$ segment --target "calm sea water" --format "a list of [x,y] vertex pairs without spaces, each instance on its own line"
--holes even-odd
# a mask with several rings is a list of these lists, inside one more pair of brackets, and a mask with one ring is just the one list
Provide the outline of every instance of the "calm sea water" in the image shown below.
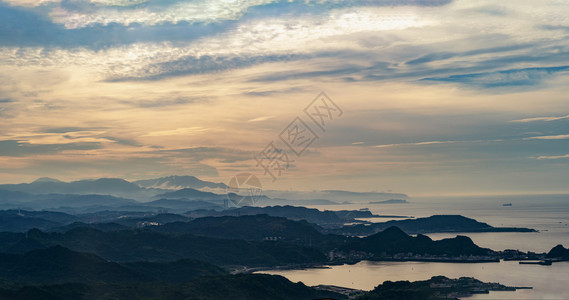
[[[559,243],[569,248],[569,195],[548,195],[546,196],[515,196],[452,198],[418,198],[407,204],[359,204],[324,206],[313,206],[317,208],[332,210],[369,208],[374,214],[393,215],[407,215],[417,217],[425,217],[437,214],[460,214],[494,226],[529,227],[541,231],[534,233],[466,233],[477,245],[495,250],[516,249],[525,251],[546,252]],[[265,273],[282,275],[295,282],[301,281],[308,285],[329,284],[368,290],[385,281],[408,280],[412,281],[428,279],[433,276],[442,275],[452,278],[464,276],[473,277],[484,281],[497,282],[507,285],[518,286],[533,286],[534,290],[519,290],[515,292],[493,292],[488,295],[476,295],[469,299],[569,299],[569,262],[556,263],[551,266],[527,265],[520,265],[516,262],[509,262],[474,264],[435,263],[421,262],[362,262],[355,265],[335,266],[329,269],[288,270],[284,271],[263,271]],[[437,239],[457,236],[455,234],[429,234],[430,238]],[[505,203],[512,203],[512,206],[501,206]],[[386,219],[377,219],[380,223]]]
[[[426,217],[439,214],[458,214],[484,222],[496,227],[527,227],[540,230],[536,233],[460,233],[470,237],[478,246],[490,248],[494,250],[517,249],[525,251],[546,252],[558,244],[562,244],[569,248],[569,195],[546,195],[542,196],[512,196],[490,197],[450,198],[421,198],[413,199],[407,204],[363,204],[312,206],[319,209],[335,210],[369,208],[372,213],[382,215],[399,215],[419,217]],[[457,236],[456,234],[428,234],[433,240]],[[377,218],[373,221],[383,222],[391,219]],[[501,206],[505,203],[512,203],[512,206]]]
[[511,286],[533,286],[533,290],[518,290],[514,292],[492,292],[486,295],[476,295],[468,299],[569,299],[569,289],[568,285],[569,271],[569,262],[556,263],[551,266],[527,265],[521,265],[512,261],[496,263],[464,264],[420,262],[369,262],[365,261],[354,265],[333,266],[329,269],[319,269],[272,271],[264,271],[263,273],[281,275],[294,282],[301,281],[307,285],[329,284],[366,290],[370,290],[379,284],[387,280],[393,281],[402,280],[416,281],[425,280],[437,275],[443,275],[453,279],[464,276],[473,277],[486,282],[497,282]]

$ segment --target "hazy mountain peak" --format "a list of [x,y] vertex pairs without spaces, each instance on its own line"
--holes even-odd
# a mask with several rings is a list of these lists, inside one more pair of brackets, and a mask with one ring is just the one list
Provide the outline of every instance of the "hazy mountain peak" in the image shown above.
[[206,181],[200,179],[194,176],[188,175],[173,175],[171,176],[163,177],[152,179],[134,181],[133,183],[145,188],[175,189],[191,188],[195,189],[208,188],[213,188],[211,189],[220,188],[225,189],[227,186],[223,183],[218,183]]
[[49,182],[60,183],[63,182],[59,180],[54,178],[46,177],[41,177],[31,183],[36,183]]

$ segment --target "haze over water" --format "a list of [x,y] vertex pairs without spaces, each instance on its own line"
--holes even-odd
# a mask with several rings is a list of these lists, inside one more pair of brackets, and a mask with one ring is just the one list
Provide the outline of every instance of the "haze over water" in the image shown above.
[[[527,227],[540,231],[535,233],[522,233],[510,232],[498,233],[494,232],[484,233],[459,233],[469,237],[480,246],[495,250],[518,249],[523,251],[546,252],[559,243],[569,247],[569,195],[563,194],[561,195],[526,195],[504,196],[464,197],[445,197],[411,198],[407,204],[361,204],[310,206],[323,210],[335,210],[369,208],[373,214],[384,215],[412,216],[416,218],[437,215],[462,215],[490,225],[496,227]],[[439,239],[457,236],[455,233],[438,233],[427,235],[434,239]],[[392,219],[374,218],[373,222],[384,222]],[[502,206],[510,202],[513,206]]]
[[[438,214],[460,214],[497,227],[527,227],[540,230],[534,233],[458,233],[470,237],[477,245],[495,250],[516,249],[524,251],[546,252],[559,243],[569,247],[569,195],[529,195],[525,196],[500,196],[448,198],[412,198],[408,204],[359,204],[322,206],[318,209],[356,209],[367,207],[375,214],[392,215],[407,215],[417,217],[425,217]],[[270,271],[264,273],[283,275],[292,281],[301,281],[307,285],[330,284],[366,290],[370,290],[387,280],[393,281],[402,280],[416,281],[428,279],[433,276],[442,275],[452,278],[457,278],[462,276],[473,277],[483,281],[496,282],[511,286],[533,286],[534,290],[519,290],[515,292],[492,292],[488,295],[476,295],[469,299],[569,299],[569,291],[565,283],[569,275],[569,262],[555,263],[551,266],[527,265],[519,265],[518,261],[469,264],[422,262],[372,262],[364,261],[354,265],[333,266],[329,269]],[[457,233],[426,234],[434,239],[455,237]],[[377,223],[391,219],[376,218]],[[505,203],[512,203],[512,206],[501,206]]]

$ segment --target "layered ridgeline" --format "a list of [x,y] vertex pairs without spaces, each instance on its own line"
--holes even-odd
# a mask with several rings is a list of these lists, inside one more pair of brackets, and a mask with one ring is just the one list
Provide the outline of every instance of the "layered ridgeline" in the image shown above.
[[[167,210],[186,211],[199,209],[222,210],[227,199],[225,184],[205,181],[192,176],[170,176],[160,178],[134,181],[130,182],[120,178],[105,178],[67,182],[49,178],[41,178],[31,183],[5,184],[0,184],[0,209],[51,210],[76,214],[108,210],[135,211],[148,211]],[[379,193],[357,193],[342,191],[328,191],[307,193],[295,192],[278,193],[271,191],[275,196],[261,196],[262,204],[267,205],[321,205],[356,202],[365,203],[362,199],[391,199],[395,197],[407,197],[401,194]],[[331,198],[310,198],[322,196]]]
[[[1,234],[0,244],[8,248],[0,252],[22,252],[0,254],[0,299],[122,299],[126,297],[130,299],[308,299],[330,298],[335,299],[347,299],[344,295],[333,293],[336,289],[324,286],[312,288],[300,283],[293,283],[280,276],[253,274],[230,275],[226,268],[217,267],[211,263],[232,261],[241,263],[271,258],[281,263],[299,261],[298,256],[308,253],[317,253],[324,244],[312,248],[299,246],[300,240],[292,233],[308,229],[315,238],[327,239],[327,235],[323,235],[309,229],[306,224],[285,219],[278,227],[290,227],[291,235],[282,241],[268,241],[262,242],[195,237],[187,234],[167,234],[143,230],[127,230],[104,232],[86,228],[77,228],[65,233],[44,233],[35,229],[25,234],[7,233]],[[405,252],[439,255],[489,255],[492,250],[480,248],[464,237],[434,241],[424,236],[412,237],[397,228],[393,227],[366,238],[331,237],[345,239],[340,247],[351,253],[366,251],[372,255],[377,254],[381,256]],[[360,292],[360,299],[434,299],[441,295],[452,295],[457,292],[463,295],[482,290],[513,290],[498,284],[485,284],[470,278],[451,280],[441,276],[427,281],[412,283],[407,282],[385,283],[368,293]],[[265,216],[207,218],[198,228],[204,235],[225,236],[230,228],[238,224],[250,226],[275,219],[284,219]],[[221,222],[211,231],[203,229],[211,223],[212,218]],[[323,263],[317,255],[308,261]],[[196,255],[210,262],[187,258]],[[24,251],[25,247],[39,249]],[[83,249],[83,251],[72,250],[68,248]],[[309,252],[297,252],[300,248]],[[252,247],[243,248],[244,243]],[[179,260],[176,256],[187,257]],[[170,252],[165,256],[159,253]]]
[[[409,234],[424,233],[451,232],[533,232],[533,229],[525,228],[511,228],[495,227],[460,215],[441,215],[424,218],[398,220],[376,223],[371,223],[359,220],[361,218],[382,217],[373,214],[368,211],[350,210],[334,211],[322,211],[310,208],[289,206],[269,206],[267,207],[244,207],[222,210],[213,210],[207,209],[193,210],[176,214],[162,212],[169,210],[159,207],[153,207],[153,211],[132,211],[119,209],[98,211],[89,213],[69,214],[58,212],[21,210],[23,209],[0,211],[0,231],[7,231],[22,232],[34,228],[45,230],[58,230],[58,228],[87,226],[101,228],[101,223],[114,223],[110,228],[118,228],[115,224],[127,227],[142,227],[148,225],[161,225],[173,222],[183,222],[202,217],[240,216],[264,214],[277,217],[283,217],[291,220],[304,221],[318,225],[314,227],[325,233],[339,234],[350,236],[365,236],[373,234],[392,226],[399,227]],[[202,201],[160,200],[165,202],[176,201],[191,203],[202,203]],[[347,223],[360,223],[362,224],[343,226]]]
[[344,299],[343,295],[308,287],[301,283],[293,283],[280,276],[256,274],[230,275],[223,269],[201,261],[193,260],[180,260],[166,263],[138,262],[121,263],[111,262],[92,254],[75,252],[59,246],[32,251],[22,255],[0,254],[0,299],[36,300],[41,299],[63,300],[92,299],[170,299],[174,300],[191,299],[308,299],[325,298]]
[[[313,299],[323,298],[346,299],[343,295],[324,289],[307,287],[301,283],[293,283],[280,276],[249,274],[229,275],[226,270],[238,270],[245,267],[284,265],[309,265],[326,263],[331,259],[323,254],[333,248],[352,245],[346,251],[360,250],[362,240],[370,247],[365,249],[372,253],[385,250],[384,245],[391,245],[390,251],[395,253],[399,247],[415,243],[414,239],[396,228],[391,228],[366,240],[322,233],[306,221],[296,221],[265,215],[236,217],[207,217],[185,222],[176,221],[163,225],[151,226],[141,229],[126,229],[103,231],[86,227],[77,227],[64,232],[43,232],[35,228],[25,233],[0,233],[0,259],[0,299],[121,299],[126,297],[136,299]],[[419,243],[413,248],[432,253],[453,255],[435,242],[428,244]],[[411,251],[403,247],[402,251]],[[459,248],[462,241],[458,240]]]
[[202,180],[194,176],[177,176],[173,175],[175,176],[170,176],[152,179],[144,180],[133,181],[133,183],[141,187],[145,188],[168,189],[172,189],[174,190],[187,188],[200,189],[206,188],[215,189],[226,189],[227,185],[223,183],[216,183]]
[[120,178],[105,178],[81,180],[70,182],[66,182],[51,178],[44,177],[30,183],[10,184],[0,184],[0,190],[22,192],[32,194],[96,194],[119,195],[125,195],[130,196],[140,194],[146,191],[154,192],[149,194],[155,195],[170,190],[176,190],[185,188],[200,189],[206,188],[217,189],[224,189],[228,187],[223,183],[217,183],[201,180],[193,176],[171,176],[146,180],[141,180],[130,182]]
[[165,263],[140,262],[122,263],[110,262],[94,254],[76,252],[60,246],[54,246],[49,248],[34,250],[24,254],[0,254],[0,279],[20,282],[50,284],[58,284],[68,282],[84,283],[105,281],[118,283],[163,281],[170,282],[184,282],[199,276],[207,276],[226,275],[226,271],[216,266],[201,261],[188,259]]
[[[387,254],[408,253],[453,257],[475,255],[491,255],[495,252],[475,246],[469,238],[463,237],[433,241],[425,236],[412,237],[396,227],[389,228],[384,231],[365,238],[351,237],[321,233],[314,225],[304,221],[296,221],[265,215],[236,217],[209,217],[196,219],[188,222],[175,222],[138,229],[124,229],[104,231],[88,227],[77,227],[64,232],[43,232],[35,228],[25,233],[0,233],[0,252],[21,254],[31,250],[61,245],[75,251],[90,252],[112,261],[123,262],[142,260],[163,262],[189,258],[202,260],[213,264],[225,266],[268,266],[298,264],[320,264],[331,260],[330,251],[365,252],[365,257],[358,258],[381,259]],[[348,258],[353,260],[359,257]]]

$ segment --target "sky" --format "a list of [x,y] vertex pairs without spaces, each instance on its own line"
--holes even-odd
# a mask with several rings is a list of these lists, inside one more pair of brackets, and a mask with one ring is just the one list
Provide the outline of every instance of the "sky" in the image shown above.
[[[0,181],[7,183],[27,182],[45,176],[68,180],[105,177],[119,177],[131,180],[171,175],[193,175],[207,180],[228,182],[231,177],[243,171],[257,175],[266,189],[285,190],[336,190],[398,192],[414,195],[460,195],[569,192],[569,2],[560,0],[473,1],[463,0],[307,0],[303,1],[239,0],[180,1],[176,0],[0,0]],[[289,159],[287,165],[280,155],[281,173],[271,177],[256,160],[272,142]],[[323,91],[333,105],[322,128],[306,112]],[[307,130],[312,139],[298,156],[285,142],[292,130]]]

